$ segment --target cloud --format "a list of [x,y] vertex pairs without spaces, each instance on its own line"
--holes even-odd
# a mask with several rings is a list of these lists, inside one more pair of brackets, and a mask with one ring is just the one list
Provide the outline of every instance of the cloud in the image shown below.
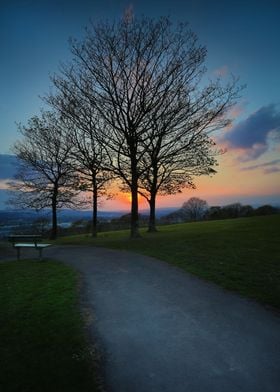
[[280,172],[280,167],[272,167],[268,168],[264,170],[264,174],[269,174],[273,173]]
[[[275,160],[250,166],[241,168],[242,171],[250,171],[258,169],[264,169],[263,173],[266,174],[268,174],[278,172],[280,171],[280,158]],[[277,166],[278,164],[279,166]]]
[[237,118],[244,113],[245,109],[246,105],[247,107],[247,102],[244,101],[238,104],[235,104],[229,111],[229,117],[233,119],[235,119]]
[[241,154],[238,159],[244,162],[256,159],[267,151],[269,147],[269,141],[273,136],[274,142],[278,142],[280,134],[280,112],[276,110],[276,105],[273,104],[265,106],[261,108],[246,119],[234,126],[224,135],[223,140],[229,149],[241,150]]
[[0,180],[0,190],[5,190],[9,189],[9,187],[8,180]]

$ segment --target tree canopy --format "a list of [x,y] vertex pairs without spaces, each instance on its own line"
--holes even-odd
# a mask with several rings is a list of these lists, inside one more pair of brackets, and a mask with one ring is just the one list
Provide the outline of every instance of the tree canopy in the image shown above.
[[70,158],[73,146],[70,139],[65,138],[65,134],[64,130],[65,124],[53,112],[42,112],[41,116],[35,116],[31,118],[26,126],[19,125],[19,129],[23,137],[22,140],[15,143],[13,150],[19,159],[19,169],[14,181],[11,185],[11,189],[14,191],[10,203],[19,207],[40,209],[48,207],[52,209],[52,230],[51,237],[56,239],[57,231],[57,209],[63,206],[73,206],[78,192],[78,186],[79,180],[71,164]]
[[225,127],[229,122],[229,110],[235,102],[240,91],[235,77],[225,84],[219,79],[206,82],[205,78],[206,70],[205,66],[206,48],[200,45],[196,36],[187,24],[173,24],[169,18],[152,19],[145,17],[139,18],[129,17],[113,23],[105,22],[90,25],[83,40],[71,40],[72,62],[62,67],[60,74],[54,76],[53,80],[59,99],[51,98],[51,103],[69,118],[76,116],[72,103],[78,104],[80,116],[83,119],[83,112],[93,110],[102,126],[95,135],[97,142],[102,146],[108,157],[108,170],[121,180],[123,189],[129,190],[131,194],[131,237],[138,237],[138,192],[145,196],[150,206],[150,229],[154,229],[156,194],[171,194],[180,191],[183,187],[194,186],[194,176],[215,174],[216,156],[218,152],[211,137],[212,132]]

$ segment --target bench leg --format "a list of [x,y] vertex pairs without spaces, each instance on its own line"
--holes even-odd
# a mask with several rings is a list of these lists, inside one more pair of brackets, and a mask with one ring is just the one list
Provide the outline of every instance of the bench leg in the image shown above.
[[20,260],[20,248],[18,247],[16,248],[17,252],[17,260]]

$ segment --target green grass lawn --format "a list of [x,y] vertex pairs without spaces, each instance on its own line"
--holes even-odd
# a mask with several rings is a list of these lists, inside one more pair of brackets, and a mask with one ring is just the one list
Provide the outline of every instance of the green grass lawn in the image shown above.
[[78,309],[78,277],[74,271],[64,265],[50,261],[23,261],[0,263],[0,312],[1,316],[0,327],[0,390],[4,392],[63,392],[98,391],[95,381],[95,371],[93,367],[93,355],[87,344],[82,318]]
[[143,238],[129,241],[127,231],[101,233],[97,239],[86,236],[75,236],[59,239],[56,243],[65,244],[92,245],[129,250],[159,258],[201,277],[214,282],[225,288],[236,291],[245,296],[253,298],[263,303],[280,308],[280,244],[279,237],[280,215],[268,216],[182,224],[166,226],[161,226],[159,233],[149,234],[142,231]]
[[11,245],[6,241],[1,241],[0,239],[0,249],[3,249],[8,247],[9,246]]

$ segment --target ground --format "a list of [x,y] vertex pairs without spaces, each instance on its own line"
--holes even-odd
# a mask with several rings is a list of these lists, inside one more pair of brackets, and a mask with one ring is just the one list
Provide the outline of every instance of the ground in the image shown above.
[[89,247],[75,247],[54,247],[45,251],[48,257],[54,257],[79,270],[83,276],[82,304],[93,315],[92,322],[88,325],[92,337],[97,343],[103,355],[105,380],[109,391],[136,392],[152,391],[181,392],[189,391],[266,392],[278,391],[280,380],[280,317],[252,301],[240,297],[199,279],[156,259],[128,252]]
[[[104,244],[120,248],[130,248],[138,252],[149,252],[155,255],[162,254],[170,264],[149,256],[119,249],[111,250],[100,247],[71,245],[56,245],[44,251],[45,257],[59,260],[81,273],[81,308],[87,317],[87,327],[91,341],[95,343],[102,358],[104,375],[109,391],[133,392],[160,391],[170,392],[201,391],[278,392],[280,383],[280,321],[279,312],[233,293],[188,273],[186,269],[203,276],[206,267],[208,279],[214,272],[219,284],[228,283],[234,288],[241,287],[240,292],[269,303],[277,305],[279,288],[275,283],[279,272],[279,244],[275,229],[279,221],[278,217],[267,217],[250,220],[234,220],[226,222],[202,223],[167,228],[160,235],[131,242],[124,238],[125,233],[116,233],[112,238],[106,233],[98,239],[76,237],[70,241]],[[14,250],[10,248],[1,248],[2,258],[14,259]],[[25,257],[36,256],[36,252],[25,251]]]

